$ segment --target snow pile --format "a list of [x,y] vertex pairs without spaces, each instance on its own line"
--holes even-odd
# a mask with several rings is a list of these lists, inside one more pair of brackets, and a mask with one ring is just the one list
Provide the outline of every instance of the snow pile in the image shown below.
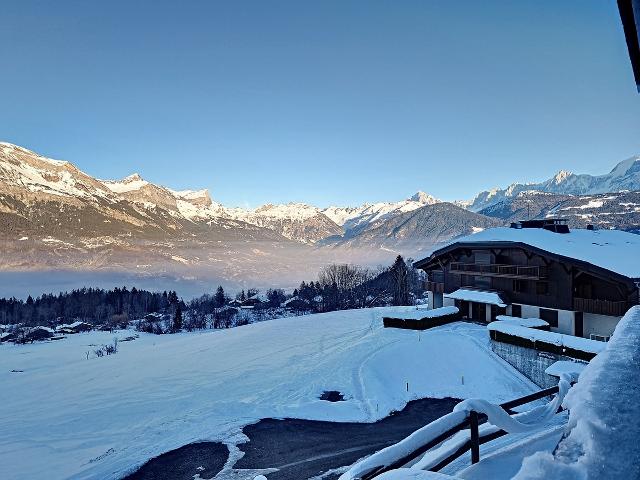
[[[404,407],[409,400],[425,397],[484,398],[497,403],[531,393],[536,387],[492,353],[484,326],[455,323],[423,332],[382,328],[381,316],[400,316],[413,307],[390,307],[325,313],[269,321],[231,329],[158,336],[140,333],[136,340],[119,343],[117,354],[95,359],[94,346],[113,343],[113,339],[133,336],[133,332],[123,331],[116,333],[93,331],[54,342],[0,346],[0,479],[9,480],[32,478],[117,479],[156,455],[198,440],[217,440],[234,444],[244,440],[241,428],[262,418],[298,418],[324,420],[372,422]],[[318,399],[324,390],[342,391],[346,401],[333,403]]]
[[559,384],[559,392],[553,400],[547,404],[518,415],[512,416],[507,413],[504,409],[483,399],[469,399],[461,402],[454,407],[454,412],[462,411],[467,412],[473,411],[485,414],[488,419],[488,423],[501,429],[509,433],[520,433],[538,429],[555,415],[562,403],[571,385],[571,378],[567,375],[562,374]]
[[611,340],[606,345],[606,349],[593,359],[580,375],[578,382],[565,399],[564,406],[571,410],[566,434],[553,455],[549,453],[537,453],[525,459],[516,480],[553,479],[631,479],[640,478],[640,450],[636,441],[640,436],[640,357],[640,307],[636,306],[629,310],[617,326]]
[[529,340],[533,342],[538,341],[562,347],[565,347],[590,353],[597,354],[605,349],[607,343],[575,336],[539,330],[509,323],[502,321],[495,321],[487,324],[487,329],[500,332],[509,335]]
[[573,361],[557,361],[545,369],[545,373],[549,375],[557,377],[561,377],[561,375],[568,375],[577,381],[580,374],[583,371],[587,364],[585,363]]
[[496,315],[496,320],[504,322],[506,324],[523,326],[524,327],[532,328],[549,327],[549,323],[539,318],[525,318],[515,317],[504,315]]
[[465,289],[459,289],[451,293],[443,295],[447,298],[489,304],[496,305],[502,307],[506,307],[506,305],[497,293],[488,291]]

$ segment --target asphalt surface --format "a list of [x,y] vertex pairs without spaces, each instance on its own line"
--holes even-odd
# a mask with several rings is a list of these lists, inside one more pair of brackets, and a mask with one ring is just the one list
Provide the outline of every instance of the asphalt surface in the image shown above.
[[216,442],[200,442],[186,445],[175,450],[163,454],[148,461],[137,471],[128,476],[123,480],[192,480],[197,473],[203,479],[213,478],[223,468],[229,453],[227,446]]
[[[234,469],[279,469],[265,475],[270,480],[305,480],[353,463],[357,460],[399,441],[417,429],[451,411],[459,399],[424,399],[411,402],[403,409],[375,423],[345,423],[291,419],[264,419],[243,429],[250,441],[238,447],[246,454],[235,464]],[[203,479],[213,478],[223,467],[228,457],[227,447],[221,443],[203,442],[185,446],[150,460],[139,470],[124,480],[192,480],[196,473]],[[326,475],[323,480],[337,479],[339,474]]]

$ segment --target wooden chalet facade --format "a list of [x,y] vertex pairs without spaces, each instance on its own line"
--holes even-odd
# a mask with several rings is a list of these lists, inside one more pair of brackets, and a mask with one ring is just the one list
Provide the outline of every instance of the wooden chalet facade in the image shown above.
[[[526,318],[541,318],[549,323],[552,331],[589,338],[608,339],[621,317],[631,306],[639,303],[640,267],[637,275],[617,272],[586,260],[585,250],[592,254],[601,245],[605,257],[624,264],[626,255],[635,255],[627,260],[632,264],[640,258],[640,236],[624,232],[598,231],[583,231],[571,232],[558,220],[549,220],[542,223],[522,222],[509,228],[493,229],[463,238],[436,251],[429,257],[415,263],[416,267],[425,270],[428,276],[427,289],[429,293],[431,308],[454,305],[459,308],[463,316],[487,322],[502,314]],[[610,236],[616,240],[613,244],[608,240]],[[527,241],[532,233],[534,242]],[[575,250],[575,256],[566,255]],[[559,249],[558,244],[567,244]],[[544,248],[547,243],[551,248]]]

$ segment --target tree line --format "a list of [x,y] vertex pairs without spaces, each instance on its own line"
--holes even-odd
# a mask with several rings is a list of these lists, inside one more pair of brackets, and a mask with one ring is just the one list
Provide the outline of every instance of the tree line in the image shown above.
[[144,332],[163,333],[208,328],[225,328],[282,316],[284,309],[293,314],[299,314],[388,305],[410,305],[425,292],[423,273],[413,268],[411,260],[406,261],[399,255],[391,266],[373,269],[356,265],[334,264],[325,266],[314,280],[304,281],[288,295],[283,289],[271,288],[263,294],[257,289],[242,290],[231,297],[221,285],[211,294],[206,294],[185,303],[175,291],[153,292],[125,287],[108,290],[96,288],[84,288],[57,294],[45,294],[34,299],[30,296],[25,300],[13,298],[0,298],[0,324],[15,324],[53,326],[78,320],[114,328],[123,328],[132,320],[137,320],[136,327]]

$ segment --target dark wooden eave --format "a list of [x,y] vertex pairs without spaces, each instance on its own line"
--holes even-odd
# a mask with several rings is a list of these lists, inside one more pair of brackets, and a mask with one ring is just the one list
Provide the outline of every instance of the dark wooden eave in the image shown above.
[[625,35],[630,58],[637,88],[640,93],[640,0],[618,0],[618,6]]
[[[597,277],[612,278],[624,283],[635,286],[640,278],[631,278],[611,270],[598,266],[586,261],[554,253],[531,245],[523,242],[503,241],[488,241],[484,242],[459,242],[453,243],[435,251],[428,257],[418,261],[413,264],[415,268],[426,270],[442,267],[442,263],[448,263],[447,256],[451,255],[454,251],[460,249],[467,250],[512,248],[528,251],[544,258],[549,258],[564,265],[574,267],[586,273],[590,273]],[[441,262],[444,257],[445,261]]]

